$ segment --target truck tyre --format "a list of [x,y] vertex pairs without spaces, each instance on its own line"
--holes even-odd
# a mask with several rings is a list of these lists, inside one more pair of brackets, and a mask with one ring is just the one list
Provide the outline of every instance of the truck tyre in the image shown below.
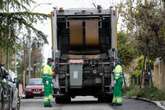
[[100,96],[98,98],[98,102],[100,103],[104,103],[105,101],[104,97],[105,98],[106,97]]
[[106,102],[111,103],[112,103],[113,95],[107,95]]
[[58,104],[66,104],[71,103],[71,97],[69,95],[65,95],[63,96],[56,96],[55,98],[55,102]]
[[98,102],[101,103],[111,103],[113,98],[113,95],[111,94],[106,95],[108,94],[104,95],[98,97]]
[[64,96],[56,96],[55,98],[55,102],[58,104],[62,104],[62,97]]

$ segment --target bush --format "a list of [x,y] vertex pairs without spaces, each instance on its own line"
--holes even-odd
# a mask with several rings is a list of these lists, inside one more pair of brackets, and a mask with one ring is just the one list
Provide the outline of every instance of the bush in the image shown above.
[[135,87],[129,87],[131,88],[127,89],[128,90],[124,92],[126,96],[130,96],[128,97],[133,96],[134,96],[146,98],[152,100],[165,100],[165,92],[162,91],[157,89],[158,88],[153,87],[149,88],[150,87],[146,88],[141,88],[137,86],[133,86]]
[[125,89],[124,92],[125,95],[130,97],[131,96],[138,96],[138,95],[140,91],[140,87],[136,86],[133,87],[133,86],[130,87]]

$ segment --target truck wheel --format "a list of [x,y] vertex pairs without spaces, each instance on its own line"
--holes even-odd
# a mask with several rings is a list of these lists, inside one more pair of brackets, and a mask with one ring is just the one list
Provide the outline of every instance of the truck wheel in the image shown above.
[[68,96],[66,96],[66,102],[67,104],[71,103],[71,98],[68,94]]
[[98,97],[98,102],[100,103],[104,102],[103,97],[101,96]]
[[108,95],[106,99],[106,102],[112,103],[113,95]]
[[55,97],[55,101],[57,104],[61,104],[62,103],[61,99],[62,101],[61,96],[57,96]]
[[103,95],[98,97],[98,102],[101,103],[106,103],[110,102],[111,104],[113,96],[114,95],[108,94],[110,95]]
[[58,104],[67,104],[71,102],[71,97],[69,95],[65,95],[63,96],[56,96],[55,98],[55,102]]

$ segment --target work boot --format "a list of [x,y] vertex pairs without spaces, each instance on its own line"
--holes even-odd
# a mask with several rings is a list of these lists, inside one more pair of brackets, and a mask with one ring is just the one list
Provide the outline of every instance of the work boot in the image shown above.
[[44,103],[44,107],[51,107],[51,105],[49,101],[45,102]]
[[117,105],[122,105],[123,101],[122,97],[117,97],[117,103],[116,101]]
[[44,104],[44,107],[52,107],[52,105],[50,104]]

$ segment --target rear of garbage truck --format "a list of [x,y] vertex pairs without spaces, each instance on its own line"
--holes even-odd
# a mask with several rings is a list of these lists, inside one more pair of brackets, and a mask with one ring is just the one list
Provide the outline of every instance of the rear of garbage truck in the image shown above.
[[56,103],[67,103],[71,101],[71,98],[78,96],[92,96],[97,97],[100,102],[105,101],[111,102],[112,98],[113,90],[112,77],[112,73],[116,58],[116,45],[117,41],[116,34],[116,12],[111,9],[104,10],[100,9],[73,9],[71,10],[55,9],[52,13],[52,43],[53,45],[52,50],[53,57],[56,63],[56,81],[58,78],[58,86],[55,88],[58,88],[58,92],[59,93],[55,92],[55,97]]

